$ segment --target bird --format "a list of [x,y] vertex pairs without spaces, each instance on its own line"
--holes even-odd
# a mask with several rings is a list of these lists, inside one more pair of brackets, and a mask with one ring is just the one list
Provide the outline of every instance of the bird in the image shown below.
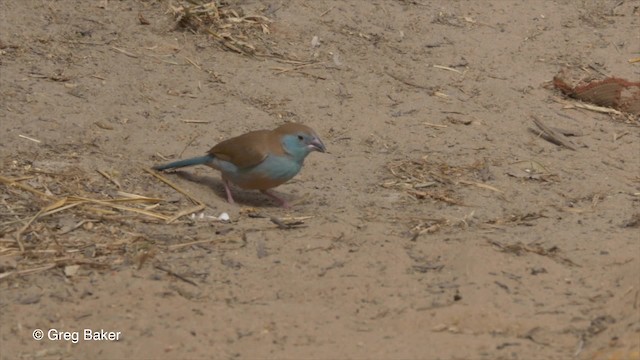
[[282,125],[272,130],[261,130],[253,131],[223,141],[212,147],[205,155],[154,166],[153,169],[159,171],[197,165],[205,165],[220,171],[228,202],[234,204],[231,188],[232,183],[243,189],[255,189],[272,198],[285,208],[290,208],[289,202],[270,191],[271,189],[285,183],[297,175],[301,169],[305,158],[313,151],[325,153],[326,147],[315,131],[306,125],[291,122]]

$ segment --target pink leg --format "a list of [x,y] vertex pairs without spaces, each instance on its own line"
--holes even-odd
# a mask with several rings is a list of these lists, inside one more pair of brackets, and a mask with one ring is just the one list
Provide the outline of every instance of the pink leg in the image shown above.
[[230,204],[234,204],[235,203],[231,193],[230,184],[229,180],[223,177],[222,180],[223,180],[223,184],[225,188],[226,196],[227,194],[227,199]]
[[291,207],[289,203],[285,200],[279,197],[273,193],[269,190],[260,190],[262,193],[270,197],[278,202],[281,206],[285,208],[289,208]]

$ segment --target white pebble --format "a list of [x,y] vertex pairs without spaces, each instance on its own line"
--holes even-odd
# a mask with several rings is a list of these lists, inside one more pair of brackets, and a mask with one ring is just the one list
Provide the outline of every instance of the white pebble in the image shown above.
[[311,43],[311,47],[314,48],[320,46],[320,41],[318,37],[319,36],[313,36]]

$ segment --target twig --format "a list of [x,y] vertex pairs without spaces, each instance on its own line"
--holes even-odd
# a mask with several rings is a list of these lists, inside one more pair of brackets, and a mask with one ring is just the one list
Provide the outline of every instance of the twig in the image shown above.
[[116,51],[121,53],[127,56],[134,58],[138,58],[138,56],[123,49],[122,49],[112,46],[111,48]]
[[102,46],[107,45],[118,39],[118,36],[103,42],[92,42],[78,41],[74,41],[62,39],[56,40],[63,43],[74,44],[87,45],[98,46]]
[[197,120],[183,119],[182,122],[186,123],[203,124],[207,124],[211,123],[211,121],[201,120]]
[[202,202],[194,198],[184,190],[169,180],[162,176],[158,173],[152,170],[148,169],[145,168],[144,171],[150,174],[155,177],[186,197],[195,204],[198,205],[204,204]]
[[172,251],[173,250],[179,249],[185,247],[213,242],[224,242],[231,239],[227,238],[212,238],[214,239],[199,240],[186,243],[172,245],[168,246],[168,250]]
[[294,59],[286,58],[282,55],[276,54],[265,54],[257,53],[256,56],[260,56],[261,57],[274,59],[274,60],[282,63],[293,64],[300,64],[315,63],[315,61],[310,60],[306,61]]
[[50,199],[54,199],[55,197],[35,189],[32,187],[28,185],[17,182],[19,180],[13,180],[0,175],[0,182],[3,183],[8,186],[14,186],[23,190],[31,192],[45,198]]
[[130,202],[141,201],[146,202],[153,201],[157,201],[157,199],[148,198],[130,199],[114,199],[100,200],[73,196],[62,200],[65,200],[59,205],[63,205],[66,201],[71,203],[63,208],[56,208],[57,203],[47,208],[52,208],[56,209],[43,214],[46,215],[63,210],[69,207],[75,206],[86,203],[90,203],[107,206],[112,208],[126,211],[139,213],[145,215],[167,221],[168,216],[150,211],[116,204],[120,202]]
[[137,201],[157,203],[163,200],[159,198],[152,198],[141,195],[130,193],[125,192],[121,191],[117,191],[117,195],[121,196],[123,198],[107,200],[113,202]]
[[197,64],[194,60],[192,60],[189,58],[185,56],[183,56],[184,59],[199,70],[202,70],[201,66]]
[[120,189],[121,188],[121,184],[115,179],[105,172],[101,170],[98,169],[97,172],[110,181]]
[[130,207],[115,204],[109,202],[96,200],[92,200],[91,202],[108,206],[117,209],[126,211],[139,213],[151,217],[157,218],[161,220],[167,220],[168,216],[150,211],[147,210]]
[[557,145],[560,145],[575,151],[577,148],[560,133],[554,130],[547,126],[534,116],[532,116],[534,124],[543,132],[539,134],[544,138],[544,139],[553,143]]
[[430,90],[431,90],[431,88],[426,86],[420,85],[404,79],[388,71],[385,71],[386,74],[396,80],[410,86],[423,89]]
[[514,244],[507,244],[494,240],[487,240],[489,244],[493,245],[497,247],[502,251],[506,253],[512,253],[518,255],[524,252],[532,253],[536,254],[540,256],[544,256],[549,257],[554,260],[561,263],[572,266],[581,267],[580,265],[574,262],[568,258],[560,255],[556,253],[557,247],[553,247],[549,249],[544,249],[540,246],[531,246],[518,242]]
[[423,124],[429,126],[439,128],[445,128],[449,127],[447,125],[435,124],[427,122],[423,122]]
[[184,152],[188,149],[191,144],[200,136],[197,135],[193,137],[185,146],[178,156],[178,157],[182,157]]
[[190,214],[199,212],[200,211],[205,209],[205,205],[203,204],[199,204],[195,206],[187,209],[182,210],[177,213],[172,217],[168,218],[166,221],[167,225],[173,222],[179,218]]
[[596,112],[604,113],[608,113],[618,115],[622,115],[622,112],[619,111],[614,109],[605,107],[597,106],[585,103],[574,103],[573,106],[575,107],[584,109]]
[[298,64],[298,65],[291,68],[275,67],[271,69],[279,71],[275,74],[279,74],[291,71],[296,71],[309,66],[323,64],[323,62],[311,62],[313,63],[308,63]]
[[198,287],[198,284],[191,280],[168,269],[166,269],[159,265],[155,265],[154,267],[159,270],[163,271],[172,276],[176,277],[176,278],[192,285]]
[[619,135],[616,133],[613,134],[613,142],[615,142],[625,136],[629,134],[631,134],[627,131],[625,132],[620,135]]
[[335,8],[336,7],[335,5],[331,7],[319,15],[319,17],[322,17],[331,11],[331,10]]
[[37,143],[41,143],[41,141],[24,135],[19,134],[18,136],[21,138],[23,138]]
[[477,187],[486,189],[503,194],[504,192],[494,187],[483,183],[473,182],[474,181],[459,180],[459,183],[467,185],[473,185]]
[[26,223],[22,228],[18,230],[15,236],[16,241],[19,247],[21,252],[24,252],[25,250],[24,246],[21,240],[21,236],[36,219],[44,212],[46,208],[43,208]]
[[615,109],[604,107],[593,105],[586,103],[566,101],[566,100],[560,98],[554,97],[553,100],[566,106],[564,108],[578,108],[587,110],[601,113],[605,113],[619,115],[623,115],[623,113]]
[[[321,80],[326,80],[326,77],[321,76],[309,73],[308,72],[296,69],[297,67],[295,68],[289,69],[279,68],[275,68],[272,70],[278,70],[280,71],[275,74],[278,75],[284,73],[290,72],[297,73]],[[298,67],[303,67],[309,65],[313,65],[311,64],[304,64],[306,65],[301,65]]]
[[445,70],[455,72],[459,74],[463,74],[464,73],[456,69],[450,67],[439,65],[433,65],[434,68],[442,69]]
[[146,56],[154,59],[171,65],[175,65],[177,66],[184,65],[176,62],[163,59],[158,56],[149,54],[146,54]]
[[36,268],[22,270],[18,271],[14,271],[9,273],[0,274],[0,280],[12,275],[26,275],[48,270],[54,268],[58,266],[57,264],[50,264],[48,265]]

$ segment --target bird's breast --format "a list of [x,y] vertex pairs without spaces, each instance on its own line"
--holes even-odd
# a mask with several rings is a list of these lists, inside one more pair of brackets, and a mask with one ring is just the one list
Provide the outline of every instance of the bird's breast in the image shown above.
[[290,157],[286,156],[281,156],[269,155],[266,159],[256,166],[245,168],[237,168],[233,171],[223,171],[224,176],[236,185],[246,189],[251,189],[266,190],[281,185],[294,177],[301,170],[302,164],[297,162]]

